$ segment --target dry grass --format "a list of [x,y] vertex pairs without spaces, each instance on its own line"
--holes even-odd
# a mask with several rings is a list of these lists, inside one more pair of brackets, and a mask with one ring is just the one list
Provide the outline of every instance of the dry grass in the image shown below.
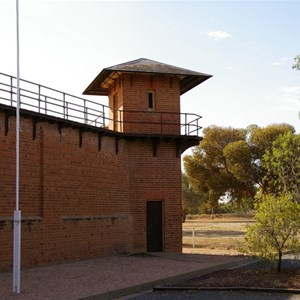
[[[188,253],[210,254],[223,255],[239,255],[239,248],[243,245],[246,226],[254,222],[253,218],[227,217],[220,217],[213,219],[206,216],[200,216],[200,217],[189,219],[183,224],[183,252]],[[205,286],[212,287],[251,287],[296,289],[300,289],[300,269],[297,264],[292,264],[288,267],[289,260],[286,260],[284,269],[279,274],[276,269],[265,266],[258,263],[256,267],[250,265],[243,268],[223,270],[215,272],[175,284],[178,286],[184,286],[201,287]],[[193,240],[191,232],[192,227],[195,231],[194,248],[193,247]]]
[[[222,216],[217,216],[213,219],[209,216],[196,216],[198,217],[188,218],[183,225],[183,253],[190,253],[228,255],[236,255],[240,254],[239,250],[243,244],[246,226],[253,223],[253,219],[248,217]],[[192,233],[194,228],[194,238]]]

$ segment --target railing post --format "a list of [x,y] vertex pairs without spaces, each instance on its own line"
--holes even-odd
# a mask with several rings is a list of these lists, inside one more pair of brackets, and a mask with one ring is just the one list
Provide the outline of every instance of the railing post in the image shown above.
[[10,96],[11,100],[11,106],[13,106],[13,78],[14,77],[10,76],[10,87],[11,91],[10,89],[11,98]]
[[86,100],[83,101],[84,105],[83,110],[84,108],[84,124],[87,124],[88,120],[87,119],[88,116],[87,113]]
[[69,120],[68,119],[68,102],[65,102],[65,119]]
[[123,131],[122,124],[123,126],[122,121],[122,113],[120,109],[119,114],[119,119],[118,117],[119,125],[119,131],[122,132]]
[[38,111],[40,114],[41,104],[41,87],[42,86],[38,85]]
[[45,96],[45,114],[47,114],[47,96]]
[[102,106],[102,122],[104,128],[105,126],[105,108],[106,107]]
[[65,120],[66,118],[66,104],[65,97],[65,93],[63,93],[63,116]]
[[88,108],[86,107],[84,107],[84,124],[88,124]]

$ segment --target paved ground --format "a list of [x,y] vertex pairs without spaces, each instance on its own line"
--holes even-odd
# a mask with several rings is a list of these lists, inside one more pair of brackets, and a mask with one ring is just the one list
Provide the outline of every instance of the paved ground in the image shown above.
[[[155,288],[155,292],[150,292],[150,291],[136,295],[131,295],[125,299],[142,300],[158,300],[162,299],[171,300],[196,299],[203,300],[237,300],[235,299],[252,300],[300,300],[300,290],[288,291],[283,289],[279,291],[274,289],[245,288],[236,290],[228,288],[204,288],[201,290],[189,290],[182,287],[189,284],[184,284],[185,280],[174,287],[165,286]],[[288,269],[299,268],[300,262],[290,255],[286,255],[283,261],[283,268]],[[248,268],[256,268],[263,265],[265,267],[271,267],[272,263],[260,262],[248,264],[243,267]],[[215,280],[219,279],[212,275],[208,275]]]
[[21,270],[21,294],[12,293],[12,273],[0,273],[0,299],[11,300],[15,299],[22,300],[53,300],[61,299],[65,300],[84,299],[88,300],[97,299],[115,299],[122,296],[149,290],[153,287],[184,279],[249,262],[249,258],[238,256],[231,256],[161,253],[157,253],[150,255],[123,255],[106,257],[90,260],[36,268]]
[[193,300],[239,300],[241,299],[246,300],[300,300],[300,295],[283,294],[265,293],[243,292],[218,291],[202,291],[196,292],[155,292],[151,293],[151,292],[134,296],[126,299],[139,300],[186,300],[184,299]]

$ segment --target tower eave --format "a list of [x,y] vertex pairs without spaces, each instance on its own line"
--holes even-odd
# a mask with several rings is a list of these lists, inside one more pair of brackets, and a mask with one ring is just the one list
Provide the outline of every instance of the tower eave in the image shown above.
[[207,74],[193,71],[186,69],[173,66],[154,61],[148,59],[142,58],[137,60],[118,65],[103,69],[87,88],[85,90],[82,94],[89,95],[108,95],[108,87],[105,87],[104,84],[107,79],[115,73],[120,74],[124,73],[139,74],[163,75],[170,76],[176,76],[180,78],[180,93],[181,95],[198,85],[210,78],[212,75]]

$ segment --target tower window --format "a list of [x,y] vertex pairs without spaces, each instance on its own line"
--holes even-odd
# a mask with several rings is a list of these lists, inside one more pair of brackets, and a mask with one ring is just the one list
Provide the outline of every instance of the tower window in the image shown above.
[[154,91],[148,91],[148,110],[155,110],[155,102],[154,95]]

